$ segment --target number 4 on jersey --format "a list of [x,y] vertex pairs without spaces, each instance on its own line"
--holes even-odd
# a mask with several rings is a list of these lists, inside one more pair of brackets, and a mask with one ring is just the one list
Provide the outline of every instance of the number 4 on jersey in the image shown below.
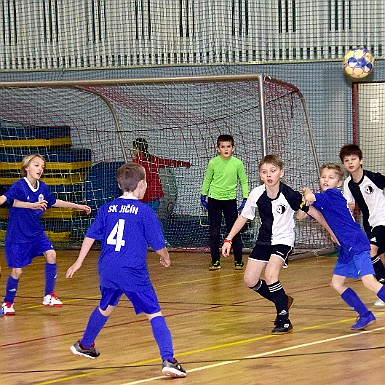
[[121,247],[125,246],[125,241],[123,238],[124,228],[125,224],[125,220],[120,218],[110,233],[107,239],[107,244],[111,245],[115,245],[115,251],[120,251]]

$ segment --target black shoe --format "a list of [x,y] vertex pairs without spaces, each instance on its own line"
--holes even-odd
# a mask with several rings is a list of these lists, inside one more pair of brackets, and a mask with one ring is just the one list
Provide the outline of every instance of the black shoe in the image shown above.
[[85,348],[81,345],[80,340],[73,345],[70,349],[73,354],[83,356],[87,358],[93,359],[97,358],[100,354],[100,352],[94,347],[94,343],[90,348]]
[[284,334],[288,333],[292,331],[293,327],[289,319],[285,320],[278,320],[275,327],[272,331],[271,333],[277,335]]
[[169,360],[164,360],[162,364],[162,373],[168,376],[173,377],[186,377],[186,372],[178,362],[175,358],[173,362]]

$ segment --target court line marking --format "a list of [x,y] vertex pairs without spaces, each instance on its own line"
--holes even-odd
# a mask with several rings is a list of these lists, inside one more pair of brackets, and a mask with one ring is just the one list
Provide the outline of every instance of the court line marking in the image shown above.
[[[353,337],[359,335],[371,333],[378,331],[385,330],[385,327],[381,327],[367,331],[363,331],[358,333],[353,333],[346,335],[335,337],[317,341],[296,345],[290,347],[269,351],[262,353],[257,354],[250,356],[246,356],[240,359],[224,361],[216,364],[202,366],[194,369],[189,370],[188,373],[196,372],[208,369],[211,369],[215,367],[227,365],[236,363],[244,359],[253,359],[267,356],[288,351],[299,349],[310,346],[316,345],[347,338]],[[164,378],[164,376],[157,376],[155,377],[149,378],[131,382],[124,383],[119,385],[133,385],[140,384]]]
[[[301,348],[353,337],[380,331],[385,330],[385,327],[380,327],[374,329],[351,333],[350,334],[329,338],[292,346],[280,349],[265,352],[243,357],[239,359],[232,360],[228,360],[221,362],[217,362],[213,364],[201,366],[193,369],[189,369],[187,373],[191,373],[239,362],[244,359],[253,359],[287,351],[299,349]],[[237,345],[250,343],[272,338],[282,338],[282,336],[272,335],[270,334],[249,339],[237,341],[189,351],[177,354],[178,357],[190,355]],[[83,378],[103,373],[113,372],[117,370],[117,368],[106,368],[104,369],[94,370],[90,372],[47,381],[35,384],[38,385],[47,385],[69,381],[75,379]],[[333,322],[296,329],[296,332],[299,332],[313,329],[324,328],[327,326],[350,322],[356,318],[350,318]],[[160,375],[130,382],[119,384],[122,385],[133,385],[145,383],[156,380],[165,379],[165,376]],[[122,368],[137,367],[143,365],[155,363],[159,363],[159,358],[156,358],[127,365],[120,367]]]

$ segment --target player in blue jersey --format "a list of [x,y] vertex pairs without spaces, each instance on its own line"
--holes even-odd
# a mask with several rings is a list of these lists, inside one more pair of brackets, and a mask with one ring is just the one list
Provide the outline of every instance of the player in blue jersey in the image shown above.
[[[294,213],[299,210],[302,203],[302,196],[300,192],[294,190],[281,181],[284,175],[283,163],[281,159],[274,155],[267,155],[259,162],[259,175],[263,184],[252,190],[241,213],[224,241],[222,253],[226,258],[229,254],[234,236],[239,233],[247,221],[254,219],[256,210],[258,210],[261,222],[256,243],[249,257],[244,274],[244,282],[248,287],[275,304],[277,315],[272,334],[284,334],[289,332],[293,329],[289,316],[289,309],[294,299],[287,295],[279,279],[279,275],[282,267],[288,267],[288,258],[294,246],[295,232]],[[260,278],[265,268],[265,280]],[[318,215],[321,223],[322,216]]]
[[99,356],[100,352],[94,347],[94,341],[100,332],[118,303],[123,293],[132,303],[136,314],[145,313],[151,325],[154,337],[158,345],[162,361],[162,373],[172,377],[186,377],[186,372],[174,357],[172,338],[160,308],[158,300],[150,279],[146,259],[149,244],[160,257],[160,263],[166,267],[170,266],[170,258],[165,245],[165,241],[160,224],[153,209],[141,201],[147,188],[145,169],[140,165],[134,162],[128,162],[120,167],[117,172],[117,181],[123,195],[99,208],[96,218],[87,232],[76,262],[67,271],[67,278],[72,278],[74,274],[81,266],[95,240],[101,240],[101,254],[98,262],[101,296],[99,306],[95,308],[90,317],[85,331],[82,338],[71,347],[71,353],[93,359]]
[[45,183],[39,180],[43,174],[46,164],[44,158],[38,154],[30,154],[23,158],[21,165],[21,178],[12,185],[0,198],[0,205],[6,202],[10,205],[8,223],[5,241],[5,252],[7,263],[12,270],[6,285],[6,292],[2,308],[5,315],[15,315],[14,302],[23,268],[31,263],[36,256],[44,255],[46,259],[45,270],[45,292],[42,305],[57,307],[61,307],[62,303],[56,296],[54,291],[57,273],[56,253],[50,241],[44,232],[40,220],[45,210],[51,207],[70,208],[84,211],[89,215],[91,211],[90,206],[66,202],[55,198]]
[[[348,202],[349,208],[354,209],[356,204],[362,213],[363,225],[364,229],[369,239],[371,248],[371,258],[377,279],[382,283],[385,283],[385,272],[384,261],[382,258],[385,251],[385,197],[383,190],[385,187],[385,176],[379,173],[376,173],[363,169],[362,162],[363,155],[359,146],[355,144],[349,144],[342,147],[340,151],[340,158],[350,175],[344,182],[343,189],[344,195]],[[385,306],[384,302],[378,299],[375,303],[376,306]]]
[[385,287],[374,277],[374,270],[370,256],[370,245],[367,237],[359,225],[352,216],[345,198],[339,189],[342,185],[344,172],[340,165],[333,163],[323,164],[320,170],[320,193],[314,193],[306,187],[303,192],[305,205],[313,205],[308,208],[308,213],[311,217],[318,211],[322,213],[324,218],[334,233],[338,242],[339,255],[334,270],[332,280],[332,287],[340,294],[342,299],[352,308],[358,313],[356,323],[350,327],[354,330],[363,330],[369,325],[373,323],[376,319],[372,312],[371,313],[353,289],[345,285],[346,278],[360,278],[364,286],[373,292],[383,301],[385,300]]

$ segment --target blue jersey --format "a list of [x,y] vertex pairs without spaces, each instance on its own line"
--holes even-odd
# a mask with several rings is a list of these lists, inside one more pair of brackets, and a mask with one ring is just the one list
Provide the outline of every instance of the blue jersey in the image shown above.
[[359,225],[354,219],[350,211],[347,206],[347,202],[342,193],[339,189],[333,188],[321,193],[315,193],[316,200],[313,204],[314,207],[322,213],[326,221],[336,236],[341,246],[341,256],[343,255],[347,257],[365,251],[370,251],[370,246],[368,238]]
[[[24,208],[9,207],[9,216],[6,237],[6,242],[19,243],[26,243],[33,242],[44,233],[40,220],[45,210],[36,210]],[[41,181],[37,181],[37,187],[35,188],[30,184],[27,178],[22,178],[13,184],[4,194],[7,199],[7,203],[10,203],[17,199],[24,202],[34,203],[45,199],[48,203],[47,208],[53,206],[56,202],[56,198],[49,190],[47,185]]]
[[101,207],[86,234],[87,237],[101,241],[101,252],[98,264],[100,279],[100,286],[106,288],[116,288],[115,282],[122,283],[132,291],[137,291],[151,287],[146,258],[149,244],[155,251],[165,247],[165,240],[156,214],[150,207],[131,196],[122,196]]

